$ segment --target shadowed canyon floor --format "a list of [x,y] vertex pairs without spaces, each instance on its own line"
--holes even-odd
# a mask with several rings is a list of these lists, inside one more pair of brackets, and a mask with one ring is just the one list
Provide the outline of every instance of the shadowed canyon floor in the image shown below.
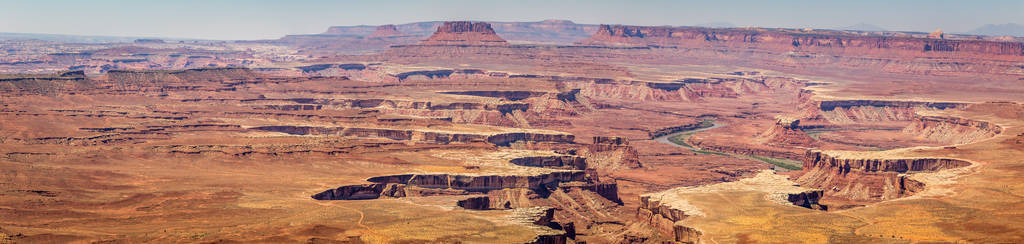
[[548,21],[517,23],[458,22],[334,28],[323,34],[285,37],[280,40],[219,43],[142,43],[83,46],[68,43],[61,52],[34,54],[41,44],[7,43],[25,49],[0,65],[0,204],[0,243],[116,242],[494,243],[1015,243],[1024,242],[1024,87],[1024,50],[1020,41],[791,29],[602,26]]

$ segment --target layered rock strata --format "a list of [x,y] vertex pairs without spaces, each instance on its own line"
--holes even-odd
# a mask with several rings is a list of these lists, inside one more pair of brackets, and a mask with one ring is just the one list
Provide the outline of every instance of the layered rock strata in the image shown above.
[[503,45],[507,43],[506,41],[497,35],[488,23],[483,22],[455,21],[453,22],[446,22],[439,26],[434,34],[425,40],[420,42],[421,45]]
[[985,139],[990,138],[1002,132],[1002,127],[988,122],[954,117],[932,116],[919,116],[909,125],[902,130],[903,132],[929,140],[954,144],[963,144],[970,143]]
[[972,164],[962,160],[943,158],[902,158],[886,156],[876,152],[841,152],[813,150],[807,152],[803,161],[803,171],[801,176],[794,181],[803,186],[823,189],[826,196],[855,201],[876,201],[893,199],[909,196],[924,189],[924,184],[912,177],[915,172],[931,172],[968,166]]

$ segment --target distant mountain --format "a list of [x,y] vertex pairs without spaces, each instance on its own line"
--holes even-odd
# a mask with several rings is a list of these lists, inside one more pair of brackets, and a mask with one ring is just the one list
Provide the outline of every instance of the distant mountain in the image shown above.
[[859,23],[854,25],[841,27],[837,27],[836,29],[841,30],[864,31],[888,31],[885,29],[871,24],[863,23]]
[[[590,24],[578,24],[568,20],[544,20],[532,22],[509,22],[487,21],[498,35],[507,40],[513,42],[551,43],[560,44],[570,44],[590,37],[597,31],[598,25]],[[406,34],[424,37],[432,35],[444,21],[429,21],[394,25],[397,31]],[[368,35],[375,30],[378,26],[361,25],[359,26],[331,26],[325,33],[304,36],[340,36],[359,37]]]
[[98,36],[76,35],[54,34],[22,33],[10,33],[0,32],[0,40],[29,39],[48,41],[71,43],[129,43],[141,38],[145,40],[152,39],[160,39],[168,41],[195,41],[198,39],[168,38],[138,37],[114,36]]
[[980,35],[995,36],[1011,36],[1024,37],[1024,25],[1017,24],[1013,23],[1008,23],[1006,24],[991,24],[985,25],[975,29],[968,32],[968,34]]
[[731,28],[736,27],[736,25],[732,23],[728,22],[709,22],[707,23],[703,23],[695,25],[701,27],[721,28]]

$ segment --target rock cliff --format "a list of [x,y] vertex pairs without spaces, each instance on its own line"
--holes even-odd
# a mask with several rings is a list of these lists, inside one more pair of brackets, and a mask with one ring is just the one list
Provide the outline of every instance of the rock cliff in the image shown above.
[[386,38],[390,37],[403,36],[404,34],[398,31],[395,25],[383,25],[377,27],[372,34],[367,35],[367,38]]
[[1024,43],[987,41],[983,40],[955,40],[935,38],[859,35],[855,35],[837,31],[748,28],[663,27],[611,25],[601,25],[592,38],[579,42],[588,45],[630,45],[686,47],[740,47],[753,48],[778,52],[803,51],[837,55],[856,54],[861,55],[865,54],[885,56],[896,55],[907,57],[914,57],[938,55],[1010,56],[1024,56]]
[[869,202],[894,199],[909,196],[924,189],[924,184],[910,177],[913,172],[932,172],[942,170],[970,166],[969,162],[955,159],[941,158],[885,158],[876,153],[868,152],[860,153],[866,155],[848,155],[838,156],[830,154],[842,155],[842,152],[830,152],[814,150],[807,152],[803,161],[803,171],[801,176],[794,181],[802,186],[823,189],[826,196],[847,200]]
[[955,117],[929,116],[919,116],[909,125],[903,129],[903,132],[920,137],[927,140],[950,143],[951,144],[962,144],[969,143],[989,138],[1001,133],[1002,129],[1000,126],[984,121],[973,120]]
[[437,28],[437,30],[432,36],[419,43],[425,45],[503,45],[508,43],[496,34],[489,24],[485,22],[453,21],[455,22],[446,22]]

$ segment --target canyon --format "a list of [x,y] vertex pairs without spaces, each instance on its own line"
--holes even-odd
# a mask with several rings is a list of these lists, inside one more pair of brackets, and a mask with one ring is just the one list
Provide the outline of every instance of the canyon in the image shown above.
[[9,51],[0,64],[0,243],[75,242],[536,243],[946,243],[950,242],[1015,243],[1020,241],[1024,142],[1024,41],[971,35],[771,28],[724,28],[577,24],[570,21],[548,20],[536,22],[437,21],[371,26],[330,27],[325,33],[287,36],[272,40],[174,42],[143,39],[136,42],[91,44],[2,41]]

